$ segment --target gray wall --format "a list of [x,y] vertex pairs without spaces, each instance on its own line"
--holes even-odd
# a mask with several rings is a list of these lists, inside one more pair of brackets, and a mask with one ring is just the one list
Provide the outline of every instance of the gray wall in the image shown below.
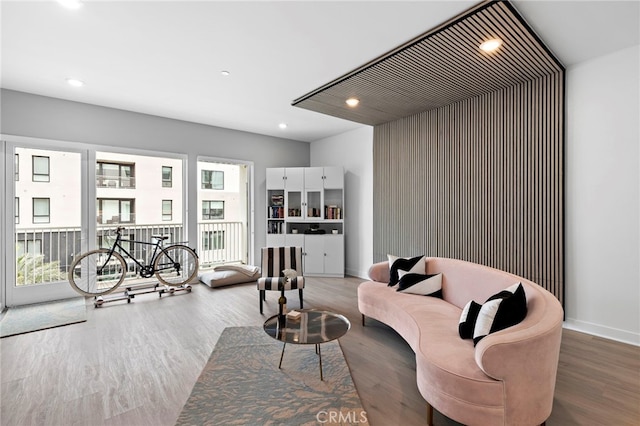
[[[184,154],[188,155],[187,180],[189,188],[197,187],[197,173],[196,164],[198,155],[253,162],[255,242],[254,256],[258,256],[258,249],[265,244],[265,221],[262,212],[266,211],[265,196],[265,168],[273,167],[310,166],[310,147],[308,143],[204,125],[143,114],[2,89],[0,95],[0,134],[12,135],[144,150]],[[188,197],[188,219],[190,223],[196,224],[198,207],[196,197]],[[196,229],[192,225],[189,232],[189,240],[196,241]]]

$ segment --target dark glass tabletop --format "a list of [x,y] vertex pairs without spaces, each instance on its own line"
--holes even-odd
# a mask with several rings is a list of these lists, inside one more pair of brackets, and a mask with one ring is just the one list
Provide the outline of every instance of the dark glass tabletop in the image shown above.
[[264,329],[267,334],[275,339],[286,343],[303,344],[316,344],[325,343],[342,337],[350,328],[350,323],[348,319],[342,315],[326,311],[315,310],[299,309],[300,316],[294,319],[289,316],[284,316],[280,321],[278,315],[273,316],[266,320],[264,324]]

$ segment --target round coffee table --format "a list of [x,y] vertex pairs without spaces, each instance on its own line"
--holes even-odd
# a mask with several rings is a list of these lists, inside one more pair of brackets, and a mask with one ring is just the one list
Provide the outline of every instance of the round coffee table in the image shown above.
[[283,316],[275,315],[266,320],[264,324],[264,330],[268,335],[277,340],[283,342],[283,346],[279,364],[279,368],[281,368],[284,352],[287,343],[298,344],[314,344],[319,358],[320,377],[323,381],[322,361],[320,344],[329,342],[337,339],[343,336],[350,328],[350,323],[348,319],[342,315],[327,311],[304,309],[295,310],[301,314],[296,319],[289,315]]

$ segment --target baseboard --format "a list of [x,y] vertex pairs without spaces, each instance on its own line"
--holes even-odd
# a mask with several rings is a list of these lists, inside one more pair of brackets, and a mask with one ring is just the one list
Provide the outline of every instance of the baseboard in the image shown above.
[[597,324],[587,322],[573,319],[566,319],[563,324],[563,328],[585,333],[596,336],[629,344],[637,346],[640,346],[640,334],[631,332],[624,330],[608,327]]
[[346,267],[345,271],[346,275],[363,279],[364,280],[368,279],[368,270],[364,271]]

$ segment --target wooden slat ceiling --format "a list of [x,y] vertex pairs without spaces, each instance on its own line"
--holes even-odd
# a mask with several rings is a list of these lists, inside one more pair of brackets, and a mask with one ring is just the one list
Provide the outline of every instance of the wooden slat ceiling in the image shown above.
[[[543,44],[509,2],[490,1],[481,3],[467,12],[347,74],[293,101],[292,105],[368,125],[377,125],[439,107],[563,70],[562,65]],[[483,52],[478,48],[482,41],[499,37],[504,42],[497,52],[489,54]],[[354,108],[345,105],[345,100],[351,97],[359,98],[360,104]]]

